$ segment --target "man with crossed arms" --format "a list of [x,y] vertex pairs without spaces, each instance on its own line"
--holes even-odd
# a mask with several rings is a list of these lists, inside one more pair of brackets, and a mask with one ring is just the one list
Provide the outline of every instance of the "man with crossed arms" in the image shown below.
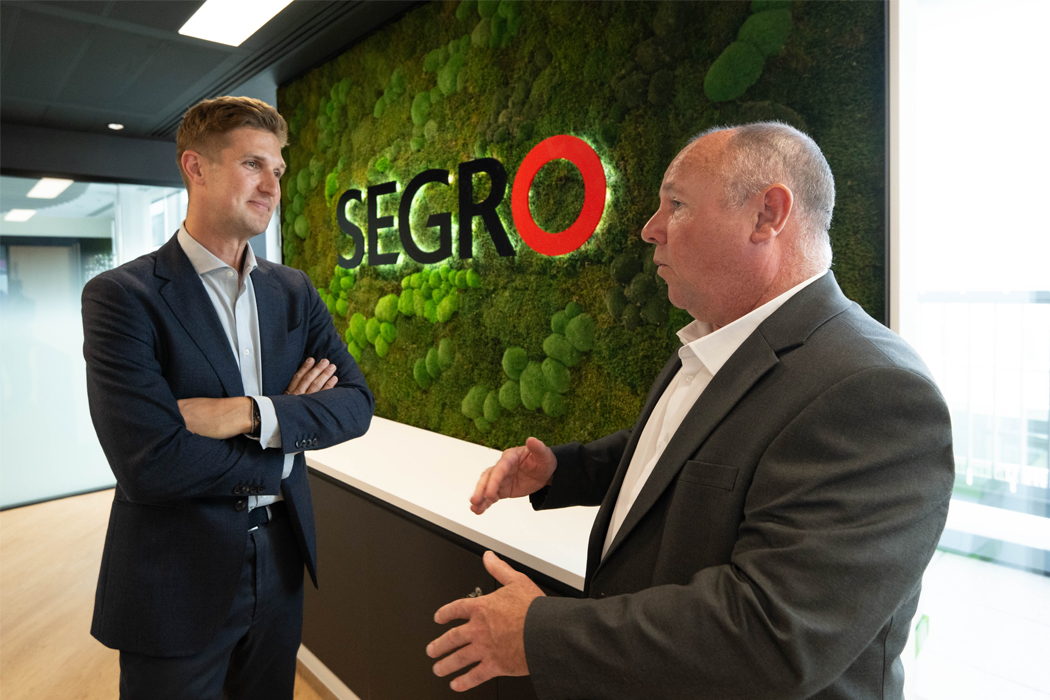
[[499,675],[530,675],[539,699],[736,698],[902,699],[902,654],[918,601],[921,579],[945,523],[954,476],[949,413],[926,367],[910,347],[843,296],[830,270],[829,229],[834,201],[834,181],[823,155],[811,138],[781,123],[760,123],[702,133],[672,161],[662,181],[659,208],[643,229],[671,301],[696,319],[678,333],[683,345],[659,374],[636,426],[584,445],[572,443],[550,449],[537,439],[507,450],[479,479],[470,507],[479,514],[502,498],[529,496],[537,509],[600,504],[589,542],[584,599],[546,597],[530,580],[487,551],[484,564],[503,586],[491,595],[452,602],[435,613],[438,624],[465,619],[426,647],[439,677],[476,664],[450,683],[459,692]]
[[272,106],[252,98],[222,97],[196,104],[185,114],[177,136],[177,157],[188,191],[188,211],[181,229],[161,249],[91,279],[83,291],[84,349],[91,416],[117,483],[97,589],[92,634],[104,644],[120,650],[120,698],[291,700],[302,624],[304,565],[316,585],[316,552],[312,506],[303,450],[325,448],[366,432],[375,401],[306,274],[255,257],[247,241],[265,230],[279,201],[287,125]]

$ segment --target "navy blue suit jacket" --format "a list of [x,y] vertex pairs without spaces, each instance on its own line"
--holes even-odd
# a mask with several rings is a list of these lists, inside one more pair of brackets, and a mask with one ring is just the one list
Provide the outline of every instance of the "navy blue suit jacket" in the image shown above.
[[[177,405],[179,399],[197,397],[219,398],[244,395],[237,362],[202,282],[174,236],[161,249],[93,278],[85,287],[82,298],[89,404],[95,429],[117,481],[96,595],[92,634],[107,647],[156,656],[186,656],[201,650],[218,632],[230,609],[241,570],[247,539],[247,496],[283,493],[304,563],[316,585],[316,554],[312,505],[302,449],[321,449],[365,433],[375,404],[362,375],[334,328],[329,314],[305,273],[260,259],[251,276],[257,300],[262,358],[262,392],[273,400],[284,447],[264,450],[259,443],[242,436],[218,441],[188,432]],[[282,394],[306,357],[326,358],[338,367],[336,388],[303,397]],[[290,477],[281,480],[285,453],[297,453]]]

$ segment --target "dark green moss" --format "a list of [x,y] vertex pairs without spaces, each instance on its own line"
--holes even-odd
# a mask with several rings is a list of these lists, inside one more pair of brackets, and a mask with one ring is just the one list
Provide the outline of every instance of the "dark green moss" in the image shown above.
[[[519,444],[530,434],[552,442],[597,437],[632,423],[657,372],[679,343],[673,332],[688,322],[688,315],[666,303],[666,285],[641,263],[653,255],[637,234],[657,205],[656,193],[667,164],[695,131],[719,124],[775,117],[806,129],[822,147],[836,177],[838,200],[832,232],[836,274],[847,294],[880,319],[884,313],[884,35],[884,15],[878,3],[800,3],[778,8],[735,2],[579,2],[499,4],[483,19],[477,4],[436,2],[420,5],[344,53],[279,90],[277,102],[293,133],[285,157],[290,169],[282,200],[285,262],[305,270],[314,286],[326,291],[337,332],[344,335],[376,395],[379,416],[497,447]],[[567,133],[582,137],[596,149],[610,175],[605,215],[592,240],[573,255],[547,259],[524,246],[515,228],[508,195],[498,210],[517,255],[500,257],[480,220],[476,220],[473,259],[423,267],[402,256],[398,269],[360,267],[352,285],[333,284],[336,256],[353,254],[349,238],[339,232],[332,202],[340,191],[395,180],[403,187],[412,176],[428,168],[455,169],[471,157],[495,157],[506,166],[510,185],[524,155],[544,137]],[[505,412],[494,421],[462,415],[461,402],[474,386],[500,387],[500,399],[523,389],[509,382],[501,364],[507,348],[518,347],[541,368],[553,317],[573,301],[594,317],[593,348],[585,357],[563,337],[576,364],[564,402],[547,385],[531,411]],[[704,93],[704,76],[753,13],[791,9],[791,31],[780,52],[766,60],[759,78],[736,99],[714,103]],[[559,232],[573,222],[582,206],[582,181],[574,165],[562,161],[545,167],[530,195],[532,213],[545,229]],[[427,187],[413,206],[411,233],[425,250],[438,246],[437,230],[424,226],[430,214],[457,210],[458,183]],[[380,299],[396,293],[396,340],[381,349],[353,335],[356,317],[362,334]],[[642,271],[654,283],[642,306],[627,302],[622,291]],[[426,371],[426,355],[436,347],[441,379],[424,391],[415,374]],[[401,250],[396,226],[380,230],[380,251]],[[362,230],[367,227],[364,203],[351,202],[348,215]],[[620,282],[610,272],[619,255],[635,261]],[[381,198],[380,216],[397,216],[397,196]],[[461,306],[450,315],[438,312],[453,287]],[[446,366],[442,358],[446,340],[456,345],[456,362]],[[489,183],[479,176],[474,199],[484,198]],[[422,272],[418,285],[402,288],[401,279]],[[462,67],[447,68],[460,55]]]

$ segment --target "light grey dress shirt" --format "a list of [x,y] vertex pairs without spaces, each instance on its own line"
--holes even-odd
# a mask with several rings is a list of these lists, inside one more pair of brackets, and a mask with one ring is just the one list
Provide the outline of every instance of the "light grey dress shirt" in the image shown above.
[[[179,243],[201,280],[224,330],[239,368],[245,395],[253,399],[259,407],[261,421],[259,442],[266,448],[280,448],[282,444],[280,429],[272,401],[261,393],[262,364],[260,334],[257,303],[250,274],[258,265],[251,246],[247,244],[242,269],[239,273],[205,248],[188,233],[184,222],[177,234]],[[284,498],[279,492],[277,495],[249,496],[249,509],[270,504]],[[290,475],[293,465],[294,454],[285,454],[282,480]]]

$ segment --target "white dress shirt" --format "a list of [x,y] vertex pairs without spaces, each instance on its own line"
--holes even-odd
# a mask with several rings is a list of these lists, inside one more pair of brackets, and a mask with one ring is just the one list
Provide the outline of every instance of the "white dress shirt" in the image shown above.
[[[258,265],[251,246],[247,244],[242,269],[239,273],[205,248],[188,233],[183,222],[177,235],[178,241],[201,280],[224,330],[239,368],[245,395],[251,397],[259,407],[261,421],[259,442],[266,448],[282,447],[281,434],[272,401],[262,394],[262,365],[260,333],[257,303],[250,274]],[[249,509],[270,504],[284,498],[279,492],[276,496],[249,496]],[[290,475],[293,466],[294,454],[285,454],[282,480]]]
[[617,533],[667,445],[685,417],[714,376],[758,326],[795,294],[824,275],[826,270],[808,279],[715,332],[708,322],[694,321],[679,331],[678,335],[684,347],[678,350],[683,365],[672,379],[656,404],[644,427],[618,495],[603,548],[603,559]]

